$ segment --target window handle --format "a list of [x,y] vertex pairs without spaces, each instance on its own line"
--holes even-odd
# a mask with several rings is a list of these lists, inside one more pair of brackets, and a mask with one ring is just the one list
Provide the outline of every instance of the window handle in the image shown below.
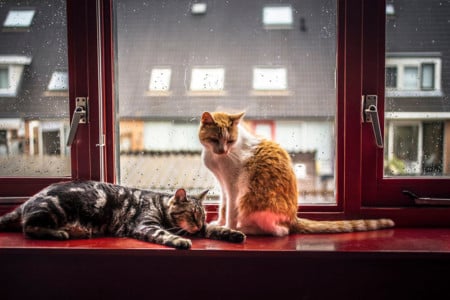
[[450,199],[448,198],[443,198],[425,197],[421,197],[412,192],[408,190],[403,190],[402,192],[403,194],[408,196],[413,200],[416,205],[420,205],[439,206],[450,206]]
[[362,109],[363,107],[362,121],[365,123],[372,123],[372,126],[376,144],[378,148],[383,148],[383,138],[380,125],[377,106],[377,95],[368,95],[366,96],[362,96],[362,103],[363,101]]
[[87,112],[88,108],[88,102],[87,98],[83,97],[77,97],[76,100],[76,105],[72,118],[67,144],[67,146],[71,146],[74,140],[78,127],[79,124],[84,124],[88,122],[88,116]]

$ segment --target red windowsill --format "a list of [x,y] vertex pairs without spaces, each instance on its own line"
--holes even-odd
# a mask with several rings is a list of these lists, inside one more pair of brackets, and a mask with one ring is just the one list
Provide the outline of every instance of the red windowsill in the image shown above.
[[[323,253],[418,253],[428,254],[433,253],[450,254],[450,229],[397,228],[395,229],[356,233],[303,235],[299,234],[293,235],[287,237],[249,236],[244,244],[236,244],[211,240],[194,238],[191,252],[230,253],[248,252],[287,253],[308,253],[312,252]],[[8,252],[16,250],[70,250],[74,251],[81,250],[129,250],[140,251],[157,250],[161,253],[174,251],[173,249],[163,246],[127,238],[113,238],[107,237],[79,240],[60,241],[34,240],[26,238],[20,233],[1,232],[0,237],[0,253]]]

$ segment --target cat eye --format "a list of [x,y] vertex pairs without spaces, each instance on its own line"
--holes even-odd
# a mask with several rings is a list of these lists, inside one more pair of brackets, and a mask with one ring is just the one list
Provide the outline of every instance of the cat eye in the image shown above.
[[215,138],[210,138],[208,139],[211,143],[218,144],[219,144],[219,140]]

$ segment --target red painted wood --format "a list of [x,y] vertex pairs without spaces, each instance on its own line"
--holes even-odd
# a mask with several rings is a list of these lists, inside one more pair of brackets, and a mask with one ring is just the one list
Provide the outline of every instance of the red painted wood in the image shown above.
[[[398,228],[394,229],[366,232],[335,234],[298,234],[280,238],[267,236],[249,236],[244,243],[239,244],[196,238],[192,238],[193,244],[192,251],[220,252],[225,251],[252,252],[268,251],[287,252],[308,252],[312,251],[329,252],[391,252],[414,253],[445,253],[450,255],[450,229],[424,229]],[[80,240],[58,241],[34,240],[26,238],[20,233],[4,233],[0,234],[0,253],[6,249],[42,249],[64,251],[72,251],[82,249],[101,250],[138,249],[176,251],[167,247],[128,238],[110,238],[106,237]]]
[[117,175],[116,172],[116,161],[115,157],[116,153],[116,142],[118,138],[116,140],[115,92],[115,63],[114,31],[113,8],[113,0],[107,0],[102,2],[102,28],[103,42],[102,46],[103,56],[103,90],[105,113],[105,122],[104,126],[105,130],[105,142],[106,146],[105,153],[105,181],[115,183]]
[[363,5],[362,1],[354,0],[349,0],[345,2],[345,42],[344,65],[344,101],[343,105],[344,115],[342,119],[344,132],[337,133],[344,135],[343,146],[343,160],[342,165],[344,178],[342,199],[344,202],[345,213],[349,215],[357,215],[360,207],[361,191],[360,181],[361,177],[361,147],[360,149],[361,137],[360,127],[361,119],[361,112],[360,108],[361,104],[362,78],[361,70],[362,52],[362,13]]
[[450,270],[450,229],[394,229],[374,232],[326,235],[293,235],[285,238],[263,237],[249,237],[244,244],[236,244],[198,239],[193,240],[193,249],[182,251],[124,238],[101,238],[88,240],[56,241],[40,241],[24,239],[20,233],[0,233],[1,297],[7,299],[152,299],[320,299],[447,299],[450,295],[447,275]]

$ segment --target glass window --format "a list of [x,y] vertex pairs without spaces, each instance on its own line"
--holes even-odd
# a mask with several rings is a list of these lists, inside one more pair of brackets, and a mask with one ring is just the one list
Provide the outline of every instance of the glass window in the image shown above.
[[3,26],[6,27],[30,27],[34,16],[35,14],[35,10],[10,10],[4,22]]
[[154,68],[156,69],[152,69],[149,86],[149,90],[152,91],[158,91],[160,92],[165,91],[170,91],[171,69],[169,68]]
[[434,77],[435,79],[434,73],[435,67],[434,69],[434,64],[426,63],[428,64],[422,64],[421,72],[422,70],[421,79],[421,88],[425,90],[430,90],[434,89]]
[[191,7],[191,13],[194,15],[201,15],[206,13],[207,9],[207,4],[205,3],[193,3]]
[[[440,1],[432,1],[426,4],[421,2],[418,6],[411,5],[406,1],[395,0],[395,6],[402,11],[393,18],[386,19],[386,80],[385,119],[385,140],[389,149],[385,149],[384,167],[386,175],[437,176],[450,176],[449,152],[441,150],[449,148],[450,142],[449,131],[444,128],[449,128],[450,120],[450,111],[447,96],[450,90],[449,79],[446,71],[450,64],[447,45],[450,40],[447,15],[450,6],[441,6]],[[402,172],[393,172],[392,168],[394,164],[405,167]],[[395,85],[394,81],[398,81],[396,90],[392,89]],[[398,71],[395,75],[394,67]]]
[[293,24],[293,12],[291,6],[267,6],[263,8],[263,23],[266,29],[288,29],[292,28]]
[[[201,1],[207,5],[207,13],[200,18],[189,11],[193,5],[175,1],[153,1],[149,2],[117,0],[116,37],[117,41],[118,117],[120,132],[120,183],[166,191],[182,186],[192,191],[210,190],[209,199],[214,202],[220,195],[212,174],[203,165],[201,158],[202,146],[198,139],[198,128],[202,111],[246,112],[245,123],[256,132],[276,141],[292,155],[293,164],[306,166],[306,176],[299,176],[299,202],[335,204],[334,169],[335,162],[336,68],[336,13],[337,1],[321,0],[294,0],[288,5],[266,5],[259,0]],[[295,13],[302,8],[305,28],[293,26]],[[291,28],[289,32],[267,30],[266,26],[273,28]],[[170,93],[150,91],[154,89],[170,89]],[[150,93],[153,97],[150,102],[144,97]],[[171,72],[160,72],[170,66]],[[327,184],[321,179],[327,177]],[[170,76],[170,86],[166,83]]]
[[8,68],[4,67],[0,67],[0,90],[7,90],[9,86],[9,75]]
[[190,91],[220,91],[224,89],[225,71],[223,68],[192,68],[191,78]]
[[32,60],[30,56],[14,55],[7,55],[3,56],[0,56],[0,65],[2,65],[3,73],[2,77],[3,85],[0,89],[0,97],[13,97],[17,96],[18,92],[19,85],[22,79],[24,70],[26,66],[30,65]]
[[389,3],[387,4],[386,5],[386,15],[389,16],[394,16],[395,14],[395,8],[394,4],[390,3]]
[[258,90],[287,90],[287,70],[284,68],[254,68],[253,73],[253,89]]
[[68,76],[67,72],[58,71],[54,71],[56,72],[53,72],[49,83],[47,87],[48,90],[53,91],[63,91],[68,90]]
[[397,67],[391,66],[387,66],[386,69],[386,88],[390,88],[394,89],[397,88]]
[[[2,137],[0,144],[0,176],[9,177],[29,176],[34,177],[63,177],[71,175],[70,149],[66,145],[69,126],[69,101],[67,93],[50,97],[44,97],[49,90],[68,90],[67,72],[60,71],[52,73],[56,67],[67,70],[67,34],[66,5],[65,1],[54,1],[51,5],[44,1],[33,1],[33,9],[15,9],[23,2],[7,1],[0,4],[0,11],[6,18],[3,24],[6,27],[27,27],[33,24],[37,30],[33,34],[11,32],[7,30],[0,31],[0,102],[0,129]],[[34,18],[38,13],[40,18]]]
[[418,89],[419,76],[418,73],[418,67],[412,66],[406,66],[404,67],[403,80],[403,87],[404,89],[413,90]]

